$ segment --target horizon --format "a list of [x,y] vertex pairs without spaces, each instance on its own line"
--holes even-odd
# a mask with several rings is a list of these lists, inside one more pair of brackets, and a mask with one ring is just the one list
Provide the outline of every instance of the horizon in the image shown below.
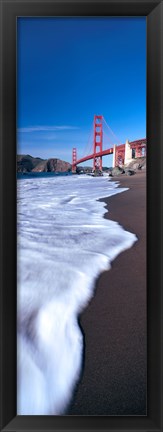
[[[72,153],[72,148],[77,147],[78,156],[82,157],[85,148],[89,141],[89,136],[94,115],[103,115],[119,142],[123,143],[128,139],[132,141],[146,137],[146,17],[116,17],[56,18],[23,18],[19,17],[17,27],[17,144],[18,154],[26,154],[44,159],[57,158],[71,163]],[[111,164],[112,156],[103,157],[103,166]]]

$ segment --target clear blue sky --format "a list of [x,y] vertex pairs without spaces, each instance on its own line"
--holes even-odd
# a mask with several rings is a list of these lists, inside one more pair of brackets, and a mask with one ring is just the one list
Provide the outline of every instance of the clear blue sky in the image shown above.
[[[72,147],[77,147],[78,157],[82,156],[87,143],[92,125],[94,114],[102,114],[120,142],[124,143],[127,138],[132,140],[146,137],[146,17],[134,18],[114,18],[110,17],[84,18],[33,18],[18,18],[17,39],[17,154],[27,154],[44,158],[55,157],[71,162]],[[103,166],[109,163],[103,161]]]

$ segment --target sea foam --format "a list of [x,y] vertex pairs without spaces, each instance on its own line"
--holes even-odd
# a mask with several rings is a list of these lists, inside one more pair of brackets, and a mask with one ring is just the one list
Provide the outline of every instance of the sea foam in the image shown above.
[[17,191],[18,201],[17,210],[18,250],[17,254],[18,268],[17,297],[17,390],[17,415],[63,415],[72,397],[74,388],[80,377],[82,364],[83,338],[81,330],[78,324],[78,315],[87,305],[94,294],[96,277],[103,271],[110,268],[111,262],[119,253],[133,245],[136,240],[136,236],[126,231],[116,222],[103,218],[106,211],[105,203],[97,200],[128,190],[123,188],[117,188],[118,183],[109,181],[106,177],[92,177],[84,175],[76,176],[18,180]]

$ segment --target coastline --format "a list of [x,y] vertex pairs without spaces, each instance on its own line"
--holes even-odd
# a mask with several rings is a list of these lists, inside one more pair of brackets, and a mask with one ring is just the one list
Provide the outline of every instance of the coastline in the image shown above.
[[74,397],[65,415],[146,415],[146,173],[140,172],[132,176],[122,175],[111,180],[119,182],[119,187],[129,187],[129,190],[105,199],[106,207],[108,211],[104,217],[118,222],[125,230],[135,233],[139,240],[129,249],[120,254],[112,263],[111,270],[102,273],[96,282],[95,295],[81,315],[79,322],[83,331],[85,344],[84,360],[84,366],[81,379],[75,391]]

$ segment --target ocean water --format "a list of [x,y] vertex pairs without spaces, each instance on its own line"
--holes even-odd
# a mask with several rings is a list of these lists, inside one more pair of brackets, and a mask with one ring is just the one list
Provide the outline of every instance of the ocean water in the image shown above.
[[119,193],[126,193],[124,188],[117,188],[118,183],[109,181],[109,177],[92,177],[85,175],[79,176],[66,176],[38,178],[25,178],[17,181],[17,240],[18,245],[17,320],[17,415],[63,415],[72,397],[75,386],[79,379],[82,365],[83,345],[83,336],[78,323],[78,316],[95,294],[95,280],[101,272],[111,267],[111,262],[119,253],[133,245],[136,240],[136,235],[125,231],[117,222],[108,220],[103,217],[106,211],[105,203],[97,200]]

